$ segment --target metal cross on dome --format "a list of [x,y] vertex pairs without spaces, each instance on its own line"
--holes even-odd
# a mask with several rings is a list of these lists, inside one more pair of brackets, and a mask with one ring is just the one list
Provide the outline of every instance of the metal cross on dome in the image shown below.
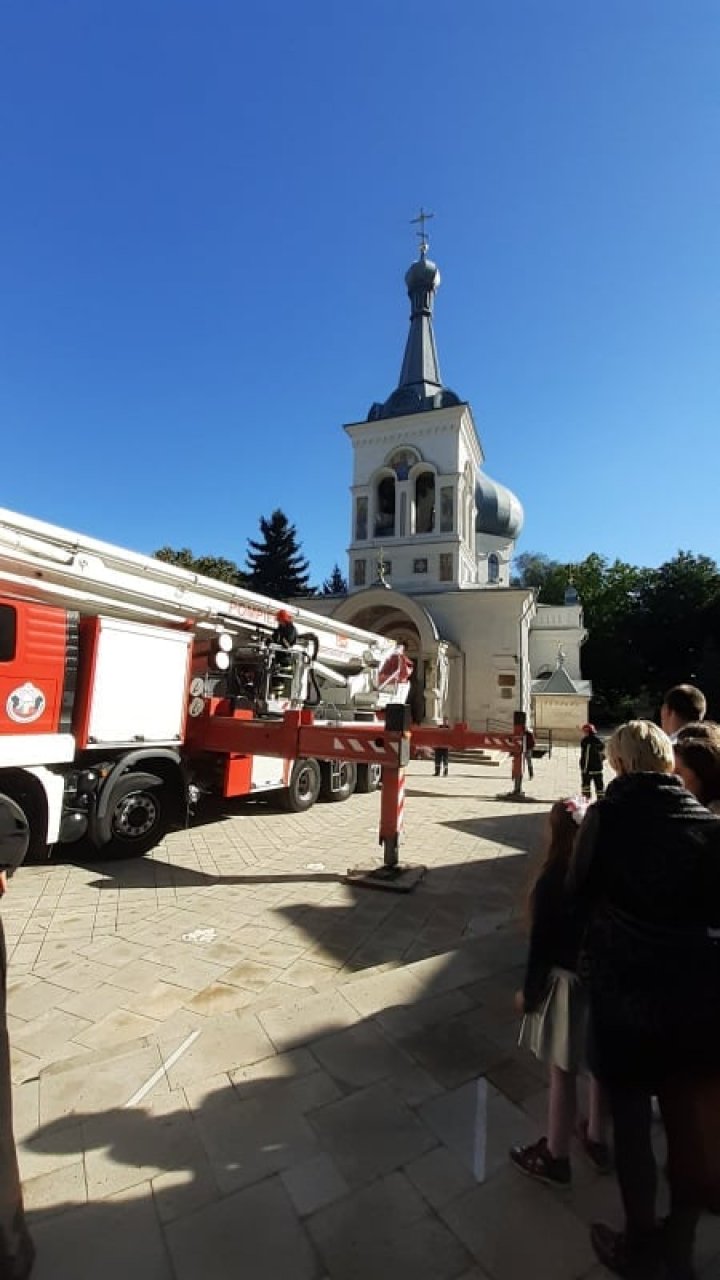
[[411,225],[420,224],[420,230],[416,233],[421,243],[421,252],[426,252],[429,246],[427,237],[426,222],[435,217],[434,213],[425,211],[421,205],[419,215],[411,220]]

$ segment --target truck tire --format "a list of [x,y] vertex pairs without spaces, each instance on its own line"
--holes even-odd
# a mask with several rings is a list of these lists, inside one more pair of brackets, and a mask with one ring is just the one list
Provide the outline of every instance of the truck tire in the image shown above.
[[288,812],[295,813],[302,812],[310,808],[316,801],[320,792],[321,782],[321,773],[319,764],[316,760],[308,758],[295,761],[292,770],[289,785],[283,792],[282,801],[284,807]]
[[357,779],[355,791],[359,794],[368,794],[376,791],[380,788],[382,776],[382,766],[377,764],[357,764]]
[[24,810],[12,797],[4,793],[0,793],[0,869],[12,872],[23,863],[30,846],[31,835],[29,822]]
[[46,863],[50,854],[47,838],[48,812],[46,795],[40,782],[32,775],[18,769],[5,771],[0,778],[0,790],[3,796],[9,803],[17,806],[26,825],[29,841],[23,860],[26,865]]
[[109,837],[105,842],[94,841],[103,858],[113,859],[141,857],[158,844],[170,828],[171,818],[166,785],[163,779],[153,774],[137,772],[123,775],[114,784],[107,808],[109,823]]
[[332,768],[332,762],[322,762],[322,779],[320,793],[321,797],[324,801],[338,803],[348,800],[355,790],[357,781],[357,767],[354,762],[340,761],[340,779],[333,789]]

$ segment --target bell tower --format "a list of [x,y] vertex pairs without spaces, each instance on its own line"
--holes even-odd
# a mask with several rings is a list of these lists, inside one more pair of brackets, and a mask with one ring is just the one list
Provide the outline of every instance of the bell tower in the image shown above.
[[422,210],[413,223],[419,223],[419,256],[406,273],[405,282],[410,305],[409,328],[397,386],[386,400],[372,404],[365,422],[346,425],[354,449],[352,523],[348,581],[350,593],[377,582],[378,557],[382,546],[383,581],[406,593],[454,588],[475,582],[475,476],[484,458],[469,405],[442,382],[433,324],[434,303],[441,276],[437,265],[430,259],[426,223],[433,215]]

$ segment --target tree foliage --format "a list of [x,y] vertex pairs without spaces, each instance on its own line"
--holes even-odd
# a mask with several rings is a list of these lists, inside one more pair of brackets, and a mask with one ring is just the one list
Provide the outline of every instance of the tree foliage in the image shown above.
[[164,546],[154,553],[155,558],[213,579],[223,581],[234,585],[243,586],[247,585],[247,576],[235,562],[220,556],[195,556],[188,547],[175,549],[169,546]]
[[252,589],[277,598],[286,599],[290,597],[315,594],[309,585],[309,562],[302,554],[295,527],[280,509],[275,509],[269,519],[260,517],[261,540],[248,539],[249,548],[247,556],[248,582]]
[[326,595],[335,595],[346,594],[348,590],[348,584],[346,579],[342,573],[338,564],[336,562],[329,577],[324,580],[322,585],[321,594]]
[[576,588],[589,634],[582,651],[583,674],[594,682],[594,715],[613,717],[654,713],[668,687],[686,680],[702,687],[715,714],[720,714],[720,571],[716,563],[708,557],[680,550],[675,557],[656,568],[637,567],[619,560],[611,562],[595,553],[577,564],[564,564],[536,552],[517,557],[514,584],[536,587],[540,604],[561,604],[570,583]]

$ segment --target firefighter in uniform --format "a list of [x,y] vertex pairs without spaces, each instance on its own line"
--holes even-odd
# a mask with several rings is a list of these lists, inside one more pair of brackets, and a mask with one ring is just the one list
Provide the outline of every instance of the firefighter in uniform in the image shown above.
[[594,784],[596,798],[600,798],[604,793],[604,786],[603,769],[605,754],[604,744],[592,724],[585,724],[582,729],[583,735],[580,746],[580,765],[582,789],[582,794],[586,799],[591,799],[591,788]]
[[289,655],[282,652],[284,650],[290,650],[295,644],[297,640],[297,631],[289,611],[283,608],[278,611],[276,617],[276,626],[271,635],[271,643],[280,650],[274,653],[272,669],[274,692],[280,694],[283,688],[283,678],[291,674],[292,666],[292,661]]

